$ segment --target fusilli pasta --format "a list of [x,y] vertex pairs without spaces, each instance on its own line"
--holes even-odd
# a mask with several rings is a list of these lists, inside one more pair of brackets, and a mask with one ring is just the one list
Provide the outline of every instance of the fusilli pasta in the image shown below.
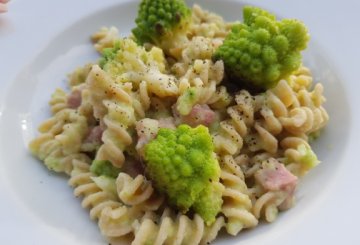
[[[275,220],[279,211],[290,208],[294,202],[294,195],[298,179],[319,163],[309,143],[311,137],[324,128],[330,118],[323,105],[325,101],[323,86],[318,83],[314,85],[310,69],[303,66],[261,93],[246,90],[246,85],[236,92],[227,84],[232,82],[222,60],[214,60],[214,54],[234,25],[226,22],[219,16],[194,5],[192,12],[192,21],[182,45],[163,50],[148,42],[141,46],[135,42],[135,37],[120,38],[116,27],[102,28],[92,36],[94,47],[103,56],[101,61],[78,68],[68,76],[70,92],[57,88],[49,101],[52,117],[41,124],[39,128],[40,135],[29,144],[30,151],[51,170],[65,173],[70,176],[69,185],[73,187],[75,196],[83,198],[81,205],[90,211],[91,219],[97,220],[101,232],[112,245],[121,244],[143,245],[148,244],[210,244],[223,227],[231,235],[237,235],[241,230],[257,226],[260,218],[270,222]],[[193,171],[215,172],[204,176],[202,182],[188,182],[196,185],[183,204],[184,210],[166,193],[170,188],[165,184],[161,190],[159,183],[178,180],[177,174],[169,174],[172,168],[181,173],[183,178],[193,179]],[[146,156],[150,144],[156,141],[158,149],[164,146],[155,140],[160,138],[169,143],[168,149],[155,154],[152,158],[164,158],[168,165],[164,165],[164,181],[158,181],[149,170],[151,161]],[[193,127],[205,125],[202,137],[169,133],[180,128],[182,123]],[[207,156],[212,156],[213,169],[192,168],[191,164],[205,165]],[[201,213],[208,204],[208,209],[217,209],[212,221]],[[206,150],[196,147],[206,143],[209,154],[203,154]],[[185,190],[185,180],[181,179],[181,188],[176,194]],[[202,201],[215,199],[214,204]]]

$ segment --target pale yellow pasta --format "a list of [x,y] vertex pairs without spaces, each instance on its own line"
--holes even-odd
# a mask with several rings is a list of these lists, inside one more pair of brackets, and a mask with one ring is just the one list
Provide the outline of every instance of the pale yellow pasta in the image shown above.
[[214,39],[219,38],[221,41],[225,37],[230,30],[231,24],[225,22],[222,17],[213,13],[203,10],[200,6],[195,4],[192,9],[192,17],[193,23],[191,27],[191,31],[192,35],[197,36],[209,37]]
[[187,244],[191,245],[202,244],[206,244],[212,241],[216,236],[218,232],[222,227],[224,223],[224,219],[220,216],[210,227],[206,227],[203,220],[199,215],[195,214],[191,220],[188,216],[181,214],[175,214],[167,207],[160,217],[144,218],[137,226],[135,232],[135,238],[131,245],[140,245],[148,243],[156,245],[169,244]]
[[101,53],[105,48],[109,48],[113,47],[115,39],[119,39],[119,32],[117,28],[113,26],[109,28],[105,27],[103,27],[97,32],[92,35],[92,41],[94,42],[94,46],[97,51]]
[[144,212],[134,207],[130,207],[120,205],[120,206],[111,207],[111,206],[106,207],[102,210],[100,215],[98,224],[101,232],[109,241],[116,241],[115,244],[121,241],[121,242],[128,241],[124,244],[130,244],[134,238],[135,226],[144,215]]
[[57,88],[53,94],[51,96],[51,100],[50,98],[49,105],[50,105],[52,114],[55,114],[60,111],[68,107],[67,100],[67,95],[63,89]]
[[215,152],[220,154],[221,153],[233,155],[239,153],[243,146],[243,139],[249,132],[249,127],[253,125],[254,121],[254,105],[256,99],[249,94],[249,92],[243,90],[235,96],[236,105],[232,106],[227,109],[227,112],[230,118],[220,122],[220,127],[218,132],[213,135],[214,140]]
[[96,125],[97,123],[96,119],[94,115],[94,110],[93,106],[91,102],[91,92],[88,88],[86,84],[83,84],[80,91],[81,91],[81,103],[80,105],[77,109],[78,113],[83,116],[87,119],[88,125]]
[[145,81],[141,81],[143,82],[140,82],[139,87],[137,91],[133,93],[132,98],[133,96],[133,105],[137,118],[143,118],[146,116],[146,112],[147,112],[151,105],[151,95],[149,92],[147,84]]
[[[271,154],[267,152],[261,152],[263,153],[258,153],[251,157],[250,157],[246,154],[242,154],[234,158],[235,161],[242,169],[245,177],[248,178],[252,177],[255,173],[256,171],[260,169],[263,161],[275,156],[276,155]],[[251,192],[250,190],[249,188],[249,192]]]
[[74,159],[80,159],[87,160],[90,158],[86,154],[80,153],[74,153],[65,155],[62,149],[62,147],[59,141],[55,139],[55,136],[49,133],[44,133],[39,136],[35,139],[31,141],[29,147],[31,152],[41,160],[44,162],[45,166],[51,170],[57,172],[63,172],[69,175],[73,168],[72,161]]
[[292,74],[286,79],[288,82],[291,88],[296,92],[297,92],[301,89],[308,89],[311,85],[313,82],[313,78],[312,78],[310,70],[306,67],[304,66],[302,66]]
[[89,72],[90,72],[91,68],[94,64],[89,63],[85,65],[86,66],[76,68],[73,72],[68,75],[69,82],[68,83],[70,87],[78,86],[79,85],[85,83],[85,81]]
[[[283,127],[290,133],[298,135],[298,134],[316,132],[325,126],[329,118],[326,112],[322,106],[322,104],[325,100],[322,94],[323,88],[321,84],[316,84],[312,93],[305,88],[300,88],[296,91],[292,90],[289,83],[285,80],[281,80],[275,88],[267,91],[265,101],[266,99],[266,104],[273,112],[274,116],[278,118]],[[292,80],[296,80],[297,76],[291,75]],[[306,84],[306,86],[311,86],[311,81]],[[300,78],[299,80],[304,80],[304,78]],[[303,74],[298,76],[304,76]]]
[[247,135],[244,139],[247,145],[249,150],[253,152],[257,152],[261,150],[265,150],[267,152],[274,154],[278,151],[278,141],[276,137],[273,134],[256,122],[253,128],[253,132]]
[[210,60],[202,60],[198,59],[194,61],[193,65],[191,65],[185,74],[180,78],[180,82],[185,82],[189,83],[190,86],[198,87],[203,86],[208,86],[210,83],[215,82],[215,85],[219,84],[223,78],[224,74],[224,65],[222,61],[216,61],[215,63]]
[[259,197],[256,201],[253,208],[253,213],[258,220],[261,216],[262,217],[268,222],[272,222],[277,218],[279,209],[278,208],[281,204],[282,203],[286,200],[287,196],[284,192],[279,191],[277,192],[267,192]]
[[316,157],[306,139],[299,137],[290,136],[283,139],[280,144],[284,151],[282,160],[287,163],[287,169],[295,175],[300,177],[305,175],[311,168],[307,165],[307,159],[311,158],[314,162],[312,163],[316,165],[321,162],[313,157]]
[[90,209],[90,215],[91,219],[99,219],[102,211],[106,208],[115,208],[123,206],[116,197],[111,193],[107,191],[102,190],[93,180],[94,174],[90,172],[90,161],[83,161],[79,159],[73,159],[73,168],[69,181],[69,185],[74,188],[74,195],[77,197],[83,197],[82,206],[83,208]]
[[45,163],[48,168],[57,172],[64,172],[69,174],[72,168],[71,161],[69,160],[75,156],[82,155],[87,156],[80,153],[81,143],[87,132],[87,126],[86,119],[71,109],[63,109],[54,115],[54,117],[44,122],[39,128],[39,130],[42,134],[30,142],[29,147],[32,153]]
[[233,235],[237,235],[242,229],[255,227],[258,223],[258,221],[251,212],[252,206],[251,200],[248,195],[248,192],[243,173],[239,165],[236,164],[234,160],[231,155],[227,155],[221,158],[222,169],[221,174],[221,181],[225,188],[223,195],[223,205],[221,209],[221,213],[227,218],[226,225],[226,229],[229,234]]
[[93,106],[94,114],[95,118],[99,119],[101,124],[106,128],[102,136],[102,141],[104,142],[99,149],[96,155],[96,160],[109,160],[114,166],[121,167],[125,159],[124,153],[125,147],[132,143],[132,139],[127,128],[135,123],[135,117],[134,110],[132,106],[132,99],[128,93],[120,86],[111,80],[111,79],[105,72],[95,65],[90,72],[86,82],[91,93],[90,96],[90,102]]
[[[253,213],[258,220],[261,216],[268,222],[273,222],[277,218],[279,210],[284,210],[288,209],[293,206],[294,202],[294,191],[295,185],[286,187],[282,189],[276,190],[267,190],[262,187],[261,184],[256,182],[255,186],[251,189],[252,193],[257,198],[253,198],[254,205],[253,208]],[[262,161],[262,168],[266,168],[266,166],[278,162],[275,158],[269,158]]]
[[120,199],[123,203],[129,206],[136,206],[136,208],[147,211],[156,211],[164,201],[164,196],[157,194],[154,190],[152,186],[150,181],[146,180],[143,175],[139,175],[134,178],[125,173],[120,173],[117,178],[116,182],[117,192]]

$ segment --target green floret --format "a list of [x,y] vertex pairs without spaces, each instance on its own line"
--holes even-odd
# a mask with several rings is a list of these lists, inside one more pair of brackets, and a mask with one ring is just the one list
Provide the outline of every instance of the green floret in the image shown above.
[[102,68],[106,65],[105,64],[109,63],[116,58],[116,54],[120,49],[120,43],[121,42],[117,41],[115,43],[114,41],[114,46],[111,48],[105,48],[102,52],[102,57],[99,62],[100,67]]
[[111,162],[106,160],[94,160],[91,165],[90,170],[93,173],[98,176],[106,176],[112,178],[116,178],[118,175],[120,171],[121,170],[113,166]]
[[301,65],[301,56],[300,52],[306,48],[309,40],[309,35],[307,29],[303,23],[297,20],[291,19],[284,19],[278,22],[275,16],[266,11],[256,7],[246,6],[243,9],[244,23],[234,25],[231,32],[229,33],[224,42],[216,51],[213,58],[216,60],[224,60],[225,70],[230,79],[251,87],[259,89],[266,89],[275,86],[279,80],[287,76]]
[[175,130],[164,128],[160,129],[156,138],[145,146],[146,171],[153,182],[156,189],[167,196],[170,204],[176,207],[183,212],[187,212],[191,208],[201,216],[207,224],[212,223],[220,210],[222,202],[222,186],[219,182],[220,172],[219,164],[213,152],[214,148],[211,137],[207,128],[201,125],[195,128],[192,128],[186,125],[181,125]]
[[152,43],[166,50],[174,47],[187,40],[186,36],[186,32],[191,21],[191,11],[183,0],[143,0],[140,4],[136,21],[137,26],[132,31],[132,32],[139,44]]
[[214,182],[209,185],[204,189],[196,200],[193,206],[194,211],[200,215],[208,224],[210,224],[215,221],[215,218],[217,214],[221,208],[223,202],[222,199],[223,189],[224,191],[224,186],[218,182]]

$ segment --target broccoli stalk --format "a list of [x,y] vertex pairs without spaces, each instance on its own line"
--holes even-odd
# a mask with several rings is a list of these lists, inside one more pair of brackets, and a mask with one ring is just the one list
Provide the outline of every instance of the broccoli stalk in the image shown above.
[[167,53],[174,48],[182,46],[182,44],[188,41],[186,34],[191,21],[191,11],[183,0],[143,0],[140,4],[136,21],[137,26],[131,31],[139,44],[150,43],[162,48]]
[[192,128],[186,125],[181,125],[175,130],[164,128],[160,129],[156,138],[145,146],[146,171],[158,191],[165,194],[168,198],[170,204],[176,207],[182,212],[186,212],[191,208],[201,216],[208,225],[214,222],[217,214],[220,210],[222,203],[222,198],[223,186],[219,183],[220,171],[220,166],[213,152],[213,147],[212,140],[207,128],[201,125],[195,128]]
[[306,48],[309,38],[308,31],[302,22],[292,19],[284,19],[278,22],[275,16],[257,7],[245,6],[243,9],[244,22],[233,26],[232,30],[228,35],[221,46],[216,51],[213,57],[216,60],[223,60],[226,72],[231,81],[236,81],[250,87],[258,89],[266,89],[275,86],[279,80],[287,76],[301,65],[301,56],[300,52]]

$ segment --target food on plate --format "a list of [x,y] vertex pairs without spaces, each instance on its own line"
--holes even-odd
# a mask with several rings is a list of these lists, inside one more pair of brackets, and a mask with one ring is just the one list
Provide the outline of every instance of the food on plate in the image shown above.
[[221,229],[236,237],[241,230],[256,227],[261,219],[273,223],[280,211],[288,209],[294,205],[296,189],[301,177],[320,163],[310,144],[327,124],[329,117],[323,105],[325,101],[322,84],[314,82],[310,70],[302,64],[301,51],[306,48],[309,38],[308,30],[303,23],[294,19],[277,20],[273,14],[257,7],[245,6],[243,10],[244,22],[229,23],[217,14],[207,11],[195,4],[191,9],[183,0],[143,0],[140,5],[134,28],[128,37],[119,37],[116,27],[102,28],[92,36],[94,47],[101,54],[99,60],[76,69],[69,76],[69,90],[57,89],[51,97],[50,104],[52,116],[40,125],[38,136],[30,142],[29,149],[49,170],[69,175],[69,185],[74,186],[74,195],[83,197],[82,206],[90,210],[90,217],[97,221],[102,234],[110,244],[208,244],[215,240]]

